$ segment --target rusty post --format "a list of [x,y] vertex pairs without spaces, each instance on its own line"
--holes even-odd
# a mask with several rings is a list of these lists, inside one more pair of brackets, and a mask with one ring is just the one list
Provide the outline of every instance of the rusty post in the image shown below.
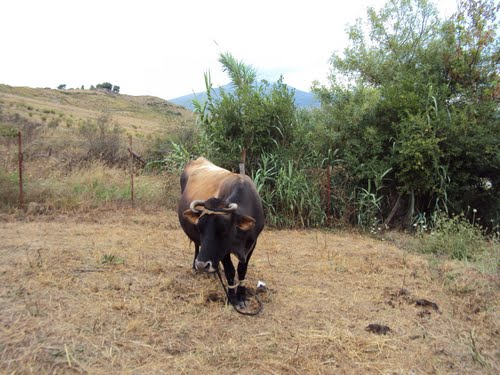
[[327,225],[329,228],[330,224],[331,204],[331,167],[332,166],[328,165],[327,170],[327,217]]
[[22,140],[22,136],[21,131],[18,131],[18,153],[19,175],[19,205],[22,209],[24,203],[23,182],[23,161]]
[[132,137],[130,134],[129,139],[129,163],[130,167],[131,185],[131,200],[133,204],[134,202],[134,173],[133,156],[132,141]]

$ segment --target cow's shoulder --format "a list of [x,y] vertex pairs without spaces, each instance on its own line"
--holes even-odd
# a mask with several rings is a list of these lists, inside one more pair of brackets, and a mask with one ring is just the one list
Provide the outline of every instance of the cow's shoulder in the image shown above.
[[190,176],[195,173],[209,173],[212,171],[218,171],[225,170],[222,168],[217,166],[204,157],[200,157],[195,160],[190,161],[184,168],[184,173],[186,176]]
[[218,197],[220,187],[227,179],[232,179],[233,173],[223,168],[217,166],[208,160],[200,156],[198,159],[194,160],[187,164],[181,177],[181,185],[183,185],[182,191],[187,199],[206,199],[210,197]]

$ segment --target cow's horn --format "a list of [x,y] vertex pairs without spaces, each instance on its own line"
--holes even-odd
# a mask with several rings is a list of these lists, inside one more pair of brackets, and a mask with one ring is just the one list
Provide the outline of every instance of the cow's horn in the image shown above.
[[198,206],[204,206],[205,202],[204,200],[195,200],[191,202],[190,207],[189,207],[191,211],[195,213],[199,212],[201,211],[195,208]]
[[224,209],[225,212],[235,212],[237,210],[238,206],[238,204],[234,203],[230,203],[227,208]]

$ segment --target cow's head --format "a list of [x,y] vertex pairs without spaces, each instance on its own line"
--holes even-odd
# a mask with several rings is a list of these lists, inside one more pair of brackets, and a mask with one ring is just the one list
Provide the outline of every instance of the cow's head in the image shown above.
[[247,256],[238,252],[240,249],[235,248],[235,244],[250,230],[255,226],[255,219],[249,216],[237,214],[238,206],[236,203],[228,203],[217,198],[211,198],[205,201],[196,200],[190,203],[190,208],[182,214],[191,223],[195,225],[200,235],[200,242],[201,248],[195,262],[195,266],[198,271],[213,272],[217,270],[219,262],[233,250],[240,258]]

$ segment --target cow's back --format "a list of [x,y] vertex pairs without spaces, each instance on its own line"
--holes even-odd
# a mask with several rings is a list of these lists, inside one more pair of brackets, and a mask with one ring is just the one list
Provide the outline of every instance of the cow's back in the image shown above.
[[217,197],[222,182],[233,174],[227,170],[219,167],[202,157],[199,158],[187,164],[181,176],[181,191],[182,193],[180,205],[187,209],[193,200],[205,200],[213,197]]

